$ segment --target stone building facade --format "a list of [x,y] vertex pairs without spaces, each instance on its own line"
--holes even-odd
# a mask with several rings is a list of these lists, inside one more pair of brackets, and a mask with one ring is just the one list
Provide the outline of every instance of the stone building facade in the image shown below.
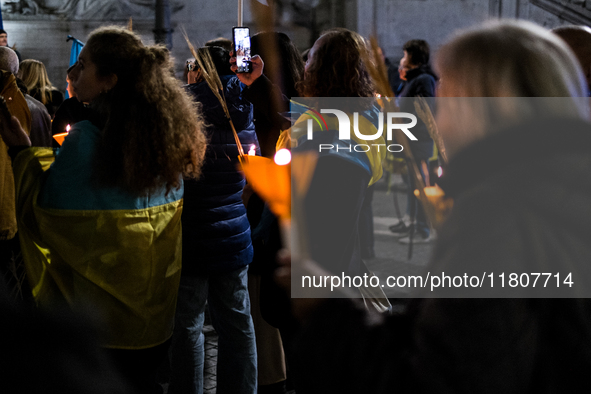
[[[551,28],[577,21],[571,14],[591,12],[591,1],[570,0],[275,0],[275,29],[286,32],[302,50],[308,48],[322,30],[335,26],[347,27],[367,36],[375,32],[387,56],[395,61],[402,56],[401,48],[404,42],[413,38],[427,39],[434,51],[457,29],[480,23],[490,18],[506,17],[527,19]],[[71,44],[66,42],[67,35],[71,35],[83,41],[92,30],[101,25],[110,24],[126,25],[131,16],[134,30],[148,42],[154,42],[154,0],[1,0],[4,28],[9,34],[9,45],[15,44],[23,58],[34,58],[45,63],[52,81],[60,89],[65,89],[65,74],[68,64]],[[177,61],[176,72],[180,75],[185,59],[191,57],[181,32],[184,28],[195,45],[200,45],[210,39],[222,36],[230,38],[232,28],[237,22],[237,0],[170,0],[173,45],[172,52]],[[265,0],[244,0],[244,24],[257,31],[256,15],[264,7]]]

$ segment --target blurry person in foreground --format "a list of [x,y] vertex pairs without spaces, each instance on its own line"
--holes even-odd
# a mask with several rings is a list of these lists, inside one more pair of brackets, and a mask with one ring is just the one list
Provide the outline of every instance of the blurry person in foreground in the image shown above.
[[[591,157],[587,151],[591,143],[590,125],[582,119],[586,118],[586,84],[576,59],[561,40],[543,28],[527,22],[497,21],[459,34],[440,49],[437,64],[441,79],[438,113],[439,128],[451,157],[442,187],[455,206],[441,229],[428,270],[431,275],[492,272],[499,273],[555,272],[565,267],[580,281],[587,277],[591,251],[587,235],[591,232]],[[439,293],[422,290],[403,313],[393,316],[368,318],[367,313],[349,300],[293,300],[295,308],[305,322],[297,345],[302,385],[297,393],[386,393],[395,388],[397,392],[446,393],[543,393],[572,392],[586,384],[591,366],[591,302],[579,296],[576,279],[571,293],[560,293],[565,298],[548,298],[559,294],[538,285],[538,293],[498,283],[493,293],[467,287],[447,289]],[[294,264],[294,269],[317,272],[319,267]]]

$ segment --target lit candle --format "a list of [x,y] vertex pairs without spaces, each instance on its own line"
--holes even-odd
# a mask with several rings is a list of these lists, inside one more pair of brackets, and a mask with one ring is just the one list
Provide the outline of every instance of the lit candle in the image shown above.
[[68,124],[65,129],[68,134],[71,128],[70,124]]
[[[431,223],[435,226],[439,226],[445,219],[448,215],[453,206],[453,199],[446,197],[444,191],[437,185],[434,186],[426,187],[425,186],[424,191],[425,195],[429,203],[434,207],[435,211],[435,223]],[[419,190],[415,190],[414,195],[418,198],[420,198],[420,194]]]
[[277,165],[286,165],[290,163],[291,161],[291,152],[287,149],[283,148],[276,152],[275,157],[274,155],[274,160]]
[[256,154],[256,148],[254,144],[253,143],[250,147],[249,152],[248,150],[248,155],[251,156],[255,156]]

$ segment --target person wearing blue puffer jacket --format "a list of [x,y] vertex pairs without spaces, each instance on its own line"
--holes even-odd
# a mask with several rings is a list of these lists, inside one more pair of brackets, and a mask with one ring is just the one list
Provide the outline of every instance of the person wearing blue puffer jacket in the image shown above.
[[[171,358],[172,372],[169,394],[203,393],[204,341],[203,329],[206,302],[208,302],[213,325],[219,335],[217,378],[217,393],[257,393],[257,368],[255,339],[247,287],[247,270],[253,256],[250,227],[241,195],[246,181],[237,168],[238,160],[238,148],[229,122],[220,103],[202,77],[200,69],[196,69],[196,82],[186,86],[187,91],[201,104],[204,120],[207,126],[206,134],[209,141],[200,180],[185,180],[184,208],[182,218],[183,242],[183,264],[176,315]],[[252,105],[243,98],[242,91],[245,87],[230,70],[228,51],[217,47],[199,48],[200,52],[208,50],[214,62],[224,89],[223,93],[234,125],[245,152],[253,146],[260,152],[254,126]]]

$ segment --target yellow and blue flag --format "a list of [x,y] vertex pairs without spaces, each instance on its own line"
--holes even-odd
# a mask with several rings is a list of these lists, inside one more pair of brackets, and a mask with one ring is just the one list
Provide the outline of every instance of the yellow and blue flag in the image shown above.
[[83,310],[98,315],[102,323],[99,329],[105,347],[129,349],[150,348],[171,338],[181,269],[181,223],[182,199],[140,209],[61,209],[41,207],[37,202],[49,175],[47,171],[55,159],[54,150],[45,148],[30,148],[19,153],[14,162],[18,223],[24,263],[34,298],[40,307],[49,307],[66,304],[75,310]]

